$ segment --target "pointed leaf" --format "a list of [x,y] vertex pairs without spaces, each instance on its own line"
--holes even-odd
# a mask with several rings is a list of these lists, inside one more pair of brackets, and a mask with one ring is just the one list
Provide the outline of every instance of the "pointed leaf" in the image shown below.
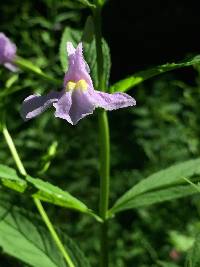
[[200,55],[198,55],[189,60],[184,61],[179,63],[168,63],[163,65],[157,66],[153,68],[138,72],[131,76],[120,81],[119,81],[110,87],[110,91],[113,92],[125,92],[132,88],[133,87],[141,83],[146,80],[158,75],[162,74],[162,73],[174,70],[180,68],[186,67],[200,63]]
[[148,192],[131,199],[130,199],[122,205],[117,205],[111,209],[112,214],[115,213],[125,210],[147,206],[162,202],[180,198],[195,194],[197,194],[196,190],[190,186],[175,186],[166,189],[158,190],[152,192]]
[[40,179],[36,179],[29,176],[27,176],[27,181],[30,183],[39,190],[38,192],[34,194],[34,196],[43,201],[55,204],[60,206],[69,208],[77,210],[84,213],[89,213],[91,212],[84,203],[83,203],[79,200],[60,188],[51,184]]
[[[168,168],[151,175],[134,186],[121,197],[117,201],[113,207],[110,212],[111,214],[128,208],[135,207],[139,205],[138,201],[140,200],[142,204],[142,198],[144,197],[144,193],[146,193],[150,191],[157,190],[156,192],[158,193],[160,189],[166,189],[168,187],[178,185],[183,182],[183,177],[190,177],[194,175],[200,175],[200,158],[193,160],[189,160],[172,166]],[[171,191],[160,191],[161,196],[158,195],[157,202],[160,202],[159,199],[169,200],[169,196],[168,193],[171,193],[173,196],[175,191],[177,190],[172,188]],[[195,188],[187,189],[183,189],[183,191],[179,193],[184,195],[195,193]],[[152,193],[147,193],[151,195],[146,195],[147,199],[149,198],[149,203],[156,203],[156,199],[154,195],[152,201]],[[147,201],[144,199],[145,204],[143,205],[147,205]],[[142,196],[139,198],[137,197]]]

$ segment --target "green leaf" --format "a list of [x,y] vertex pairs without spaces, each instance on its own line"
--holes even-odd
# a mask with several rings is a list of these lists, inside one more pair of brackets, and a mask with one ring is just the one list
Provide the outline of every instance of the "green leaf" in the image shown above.
[[69,192],[64,191],[60,188],[42,180],[33,178],[29,176],[27,176],[27,181],[30,183],[39,190],[38,192],[34,194],[34,196],[43,201],[64,207],[70,208],[85,213],[91,213],[91,212],[86,205],[79,200],[68,193]]
[[[8,254],[34,267],[67,267],[65,262],[62,256],[53,241],[49,233],[42,225],[43,223],[35,216],[24,210],[14,207],[10,208],[9,205],[5,205],[5,203],[1,203],[0,208],[0,247],[2,247],[4,253]],[[60,233],[60,237],[61,237],[66,249],[70,255],[76,267],[88,267],[90,266],[83,254],[73,241],[63,233]]]
[[200,265],[200,235],[198,235],[193,246],[190,250],[187,257],[185,266],[188,267],[199,267]]
[[111,211],[114,213],[129,209],[138,208],[151,205],[162,202],[180,198],[195,194],[197,194],[196,190],[190,186],[176,186],[165,189],[157,190],[152,192],[148,192],[131,199],[130,199],[122,205],[118,205],[114,207]]
[[47,75],[36,65],[32,62],[21,57],[17,56],[14,61],[15,64],[20,68],[25,70],[29,72],[34,72],[32,73],[36,74],[46,80],[57,85],[60,85],[60,81],[55,79],[52,77]]
[[42,75],[43,72],[42,71],[40,68],[30,61],[23,58],[18,57],[15,59],[15,63],[20,67],[24,69],[33,70],[31,71],[37,74]]
[[15,170],[5,165],[0,164],[0,178],[2,185],[3,185],[19,192],[24,192],[27,186],[27,185],[26,181],[20,178]]
[[91,8],[95,8],[96,6],[88,1],[89,0],[78,0],[79,2],[83,4],[83,5]]
[[61,65],[63,69],[64,73],[67,70],[68,66],[68,58],[67,53],[66,44],[68,41],[72,42],[74,46],[77,46],[81,39],[81,31],[73,29],[69,27],[66,27],[63,32],[61,39],[59,50],[59,54]]
[[162,73],[166,72],[180,68],[186,67],[200,63],[200,55],[198,55],[188,60],[178,63],[168,63],[163,65],[157,66],[153,68],[138,72],[131,76],[120,81],[119,81],[110,87],[110,91],[113,92],[125,92],[132,88],[133,87],[141,83],[146,80],[158,75],[162,74]]
[[169,238],[173,246],[176,250],[180,252],[185,252],[189,250],[187,249],[190,249],[194,243],[194,238],[190,236],[184,234],[174,230],[169,232]]
[[[195,193],[195,188],[190,187],[177,187],[167,188],[173,186],[178,185],[183,182],[183,177],[191,177],[195,175],[200,175],[200,158],[193,160],[189,160],[172,166],[166,169],[160,171],[151,175],[134,186],[121,197],[117,201],[113,207],[110,211],[110,215],[111,214],[127,209],[135,208],[139,206],[148,205],[149,200],[149,205],[166,200],[170,200],[170,193],[171,195],[171,199],[175,197],[177,192],[177,197],[181,197]],[[176,189],[177,188],[181,190],[179,194]],[[158,190],[155,192],[149,192],[149,191]],[[154,193],[158,194],[157,198]]]

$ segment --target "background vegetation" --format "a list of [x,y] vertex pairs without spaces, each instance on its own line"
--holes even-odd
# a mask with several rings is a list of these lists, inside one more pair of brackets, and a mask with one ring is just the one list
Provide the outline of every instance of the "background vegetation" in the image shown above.
[[[199,137],[200,133],[200,116],[199,111],[200,89],[200,72],[197,67],[190,70],[189,74],[185,79],[184,71],[165,74],[138,87],[130,92],[137,100],[137,108],[121,110],[109,114],[111,133],[111,203],[135,183],[153,172],[183,160],[198,157],[200,149]],[[50,84],[40,80],[33,75],[22,73],[13,75],[1,66],[0,71],[0,90],[11,89],[16,92],[8,97],[0,104],[6,115],[6,120],[20,154],[26,167],[34,178],[38,176],[60,186],[90,205],[93,209],[97,210],[98,190],[98,152],[97,119],[95,115],[87,118],[74,127],[58,119],[52,119],[52,110],[37,119],[24,124],[19,114],[20,107],[22,100],[32,92],[41,92],[52,89]],[[144,208],[124,212],[118,215],[110,231],[112,267],[135,266],[143,267],[156,266],[155,261],[171,262],[182,267],[186,253],[196,235],[200,232],[199,213],[199,195],[191,197]],[[12,0],[1,4],[1,18],[0,31],[5,32],[17,45],[19,54],[37,64],[49,74],[62,78],[63,73],[60,65],[58,53],[61,34],[66,26],[82,29],[88,12],[73,2],[48,0],[34,1],[24,0],[22,5],[20,1]],[[77,213],[46,205],[46,207],[54,222],[67,232],[79,245],[89,258],[92,266],[97,266],[98,241],[94,238],[98,235],[98,228],[92,224],[92,219]],[[0,138],[0,162],[15,166],[3,138]],[[14,266],[24,266],[2,252],[0,254],[0,263],[1,267]],[[5,190],[10,196],[15,204],[24,206],[24,198]],[[125,70],[120,69],[121,77],[117,77],[119,69],[111,74],[112,81],[126,75]],[[34,209],[31,202],[26,203],[26,208],[30,210]],[[132,62],[127,60],[128,68],[132,68]],[[116,54],[113,62],[117,64]]]

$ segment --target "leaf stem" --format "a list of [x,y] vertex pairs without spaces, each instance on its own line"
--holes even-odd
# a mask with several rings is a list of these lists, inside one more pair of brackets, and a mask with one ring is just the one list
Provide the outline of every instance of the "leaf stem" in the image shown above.
[[20,173],[24,176],[28,175],[27,174],[27,173],[22,163],[15,146],[11,136],[7,129],[6,125],[3,125],[2,134],[3,132],[4,137],[9,148],[13,158]]
[[[109,203],[109,198],[110,176],[110,144],[109,125],[106,111],[100,110],[98,115],[99,125],[100,154],[100,189],[99,212],[101,219],[102,217],[103,222],[100,227],[101,227],[101,242],[100,263],[100,267],[109,267],[108,240],[108,227],[107,214]],[[102,91],[106,91],[105,78],[104,79],[103,59],[102,41],[101,20],[101,7],[100,5],[94,10],[95,32],[96,43],[97,59],[98,81],[98,86]]]
[[39,67],[35,65],[30,61],[25,59],[18,56],[17,56],[14,61],[14,65],[15,64],[20,68],[29,72],[31,72],[44,79],[59,86],[60,84],[61,86],[61,81],[54,78],[48,75],[42,71]]
[[[58,236],[52,224],[49,219],[47,214],[44,209],[40,200],[34,197],[34,202],[39,211],[41,216],[53,238],[58,248],[62,254],[66,261],[69,267],[75,267],[70,257],[64,247],[64,246]],[[2,128],[2,132],[7,144],[9,148],[13,158],[19,171],[23,176],[27,176],[27,173],[25,169],[17,151],[15,145],[11,136],[5,124],[3,124]]]
[[34,202],[37,207],[38,210],[41,216],[53,238],[57,246],[62,253],[62,254],[66,261],[69,267],[75,267],[75,266],[71,259],[69,255],[66,251],[54,228],[49,218],[42,205],[40,200],[34,197]]

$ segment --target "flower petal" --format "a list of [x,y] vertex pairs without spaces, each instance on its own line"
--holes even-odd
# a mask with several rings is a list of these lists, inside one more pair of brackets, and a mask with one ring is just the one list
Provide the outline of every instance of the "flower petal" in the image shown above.
[[8,69],[13,72],[16,72],[20,69],[18,67],[11,63],[7,62],[3,64],[5,65],[4,66]]
[[88,91],[86,91],[79,89],[77,89],[73,91],[72,96],[72,104],[70,109],[69,114],[71,118],[72,124],[76,125],[78,121],[88,115],[92,114],[95,108],[95,106],[90,95]]
[[17,49],[15,44],[11,42],[9,38],[8,39],[4,33],[0,33],[0,64],[3,64],[8,62],[12,62],[14,59],[16,55],[16,51]]
[[59,118],[67,120],[69,123],[73,124],[73,123],[70,117],[69,112],[70,109],[72,104],[72,99],[71,95],[72,93],[71,91],[69,92],[64,93],[58,101],[52,105],[56,108],[55,117],[59,117]]
[[79,43],[76,49],[73,46],[71,42],[67,42],[67,49],[69,60],[69,66],[68,70],[65,75],[64,80],[64,88],[66,88],[67,83],[70,81],[77,82],[82,79],[83,79],[87,82],[88,86],[93,88],[93,84],[91,78],[89,74],[89,69],[88,65],[85,60],[83,56],[83,52],[82,43]]
[[55,91],[51,91],[50,93],[45,96],[41,96],[36,94],[35,95],[31,95],[24,100],[22,104],[21,115],[24,120],[28,120],[35,117],[39,115],[52,105],[53,103],[57,102],[60,97],[60,93]]
[[94,90],[91,94],[92,97],[96,107],[100,107],[105,109],[106,110],[114,110],[131,106],[135,106],[136,104],[136,100],[127,94],[123,93],[117,93],[111,94],[98,91]]

